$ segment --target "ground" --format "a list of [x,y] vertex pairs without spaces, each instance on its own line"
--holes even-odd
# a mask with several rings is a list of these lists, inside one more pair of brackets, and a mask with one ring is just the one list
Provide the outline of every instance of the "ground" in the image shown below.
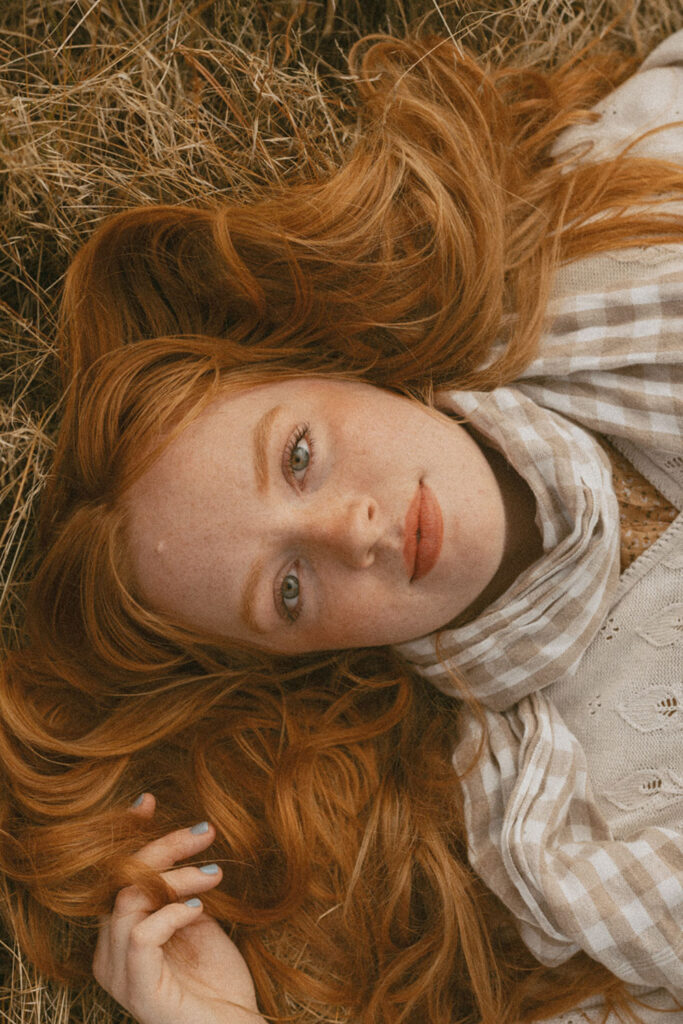
[[[106,214],[144,202],[204,203],[218,196],[248,197],[269,184],[321,173],[337,164],[353,141],[354,119],[344,107],[353,87],[346,76],[344,55],[355,40],[368,32],[402,33],[420,27],[454,35],[476,51],[499,60],[513,53],[553,62],[599,38],[640,57],[683,24],[683,7],[678,0],[314,0],[3,0],[0,4],[0,545],[0,615],[3,645],[20,643],[23,583],[30,562],[35,508],[47,471],[61,403],[55,350],[56,318],[61,280],[72,255]],[[123,1021],[94,990],[72,993],[43,984],[8,947],[0,960],[0,1019],[19,1024],[102,1024]]]

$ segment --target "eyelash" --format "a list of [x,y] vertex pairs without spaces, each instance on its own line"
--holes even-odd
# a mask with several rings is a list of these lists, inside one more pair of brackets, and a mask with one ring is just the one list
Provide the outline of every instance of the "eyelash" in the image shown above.
[[[310,423],[304,423],[297,426],[290,436],[283,451],[282,466],[284,476],[298,489],[302,487],[306,476],[314,460],[314,443],[310,433]],[[300,590],[299,569],[298,562],[288,567],[277,581],[275,595],[278,608],[282,616],[291,623],[296,621],[302,610],[303,602]],[[309,454],[309,462],[305,468],[304,479],[297,479],[294,475],[291,462],[294,451],[304,438],[307,442]],[[288,576],[293,574],[294,569],[299,583],[299,589],[297,605],[295,609],[288,608],[285,603],[283,593],[284,583]]]
[[310,423],[304,423],[297,426],[292,433],[285,446],[282,461],[282,469],[285,477],[298,488],[302,487],[303,481],[298,480],[294,477],[291,465],[291,459],[294,451],[300,442],[305,438],[308,444],[310,455],[310,459],[306,471],[308,472],[314,461],[314,455],[315,447],[313,439],[310,432]]

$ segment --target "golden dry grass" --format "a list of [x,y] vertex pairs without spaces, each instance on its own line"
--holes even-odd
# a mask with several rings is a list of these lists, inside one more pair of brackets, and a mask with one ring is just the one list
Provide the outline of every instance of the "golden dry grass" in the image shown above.
[[[222,193],[246,197],[276,181],[322,173],[339,162],[354,139],[354,118],[346,109],[352,86],[344,74],[344,53],[359,35],[383,30],[399,34],[420,24],[463,40],[480,53],[500,58],[514,51],[551,62],[607,33],[628,54],[643,54],[683,24],[681,0],[336,0],[161,0],[0,0],[0,425],[0,615],[3,645],[20,643],[24,579],[30,559],[34,510],[46,475],[60,404],[55,355],[55,320],[62,276],[74,251],[106,214],[138,204],[160,202],[202,203]],[[111,1006],[94,987],[73,994],[37,980],[8,942],[0,947],[0,1020],[19,1024],[102,1024],[113,1019]]]

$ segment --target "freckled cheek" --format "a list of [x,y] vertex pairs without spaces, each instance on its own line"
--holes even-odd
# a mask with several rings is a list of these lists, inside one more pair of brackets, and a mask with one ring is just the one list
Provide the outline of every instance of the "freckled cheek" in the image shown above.
[[387,635],[393,635],[397,629],[404,629],[410,625],[411,617],[408,610],[394,592],[388,592],[383,588],[379,591],[375,588],[369,588],[366,592],[353,594],[332,604],[326,631],[331,646],[343,647],[347,645],[371,646],[376,643],[382,644],[386,642]]

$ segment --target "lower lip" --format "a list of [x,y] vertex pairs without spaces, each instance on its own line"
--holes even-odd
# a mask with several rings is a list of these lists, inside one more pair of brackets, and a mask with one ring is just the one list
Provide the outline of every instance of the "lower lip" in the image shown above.
[[420,483],[408,510],[405,523],[403,558],[410,576],[410,582],[414,582],[425,577],[432,569],[438,560],[443,540],[443,520],[441,510],[435,495],[427,485]]

